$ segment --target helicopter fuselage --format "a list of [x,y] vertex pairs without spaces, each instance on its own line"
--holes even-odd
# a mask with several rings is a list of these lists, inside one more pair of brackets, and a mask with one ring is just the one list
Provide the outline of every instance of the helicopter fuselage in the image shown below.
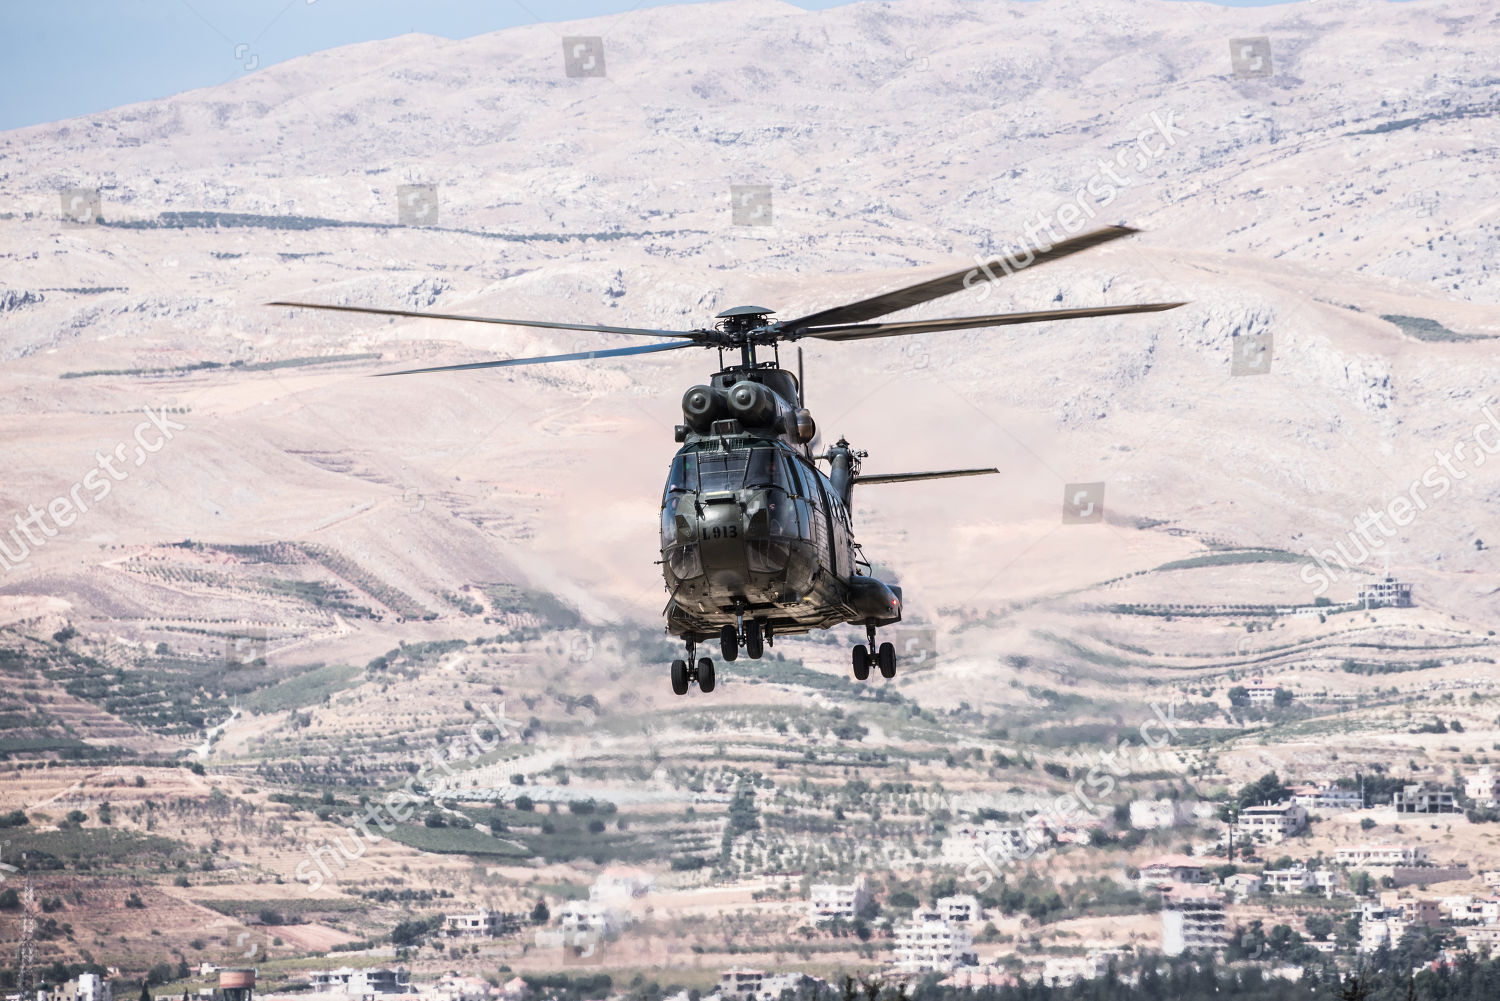
[[[670,598],[666,616],[669,631],[694,643],[751,619],[768,635],[800,633],[841,624],[886,625],[901,620],[900,590],[875,579],[855,542],[849,515],[849,492],[852,482],[847,462],[839,485],[814,464],[807,445],[813,434],[811,418],[781,394],[797,399],[791,374],[771,366],[723,370],[709,386],[693,387],[684,397],[683,445],[674,458],[663,495],[660,518],[662,569]],[[834,449],[834,474],[841,469]]]

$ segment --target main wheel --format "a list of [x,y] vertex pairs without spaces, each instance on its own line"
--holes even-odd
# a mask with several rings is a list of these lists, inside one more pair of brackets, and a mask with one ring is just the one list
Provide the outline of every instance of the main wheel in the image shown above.
[[884,642],[879,646],[877,655],[879,668],[882,677],[889,679],[894,678],[896,671],[896,658],[894,646],[889,642]]
[[697,678],[700,691],[704,693],[709,693],[713,691],[715,686],[715,671],[713,661],[708,658],[703,658],[698,661],[697,670]]
[[870,658],[868,648],[863,644],[858,644],[853,648],[852,663],[854,677],[858,680],[863,681],[868,679],[870,671]]
[[722,656],[728,662],[732,662],[737,659],[739,648],[738,638],[735,626],[726,624],[722,627],[720,639]]
[[672,661],[671,668],[671,684],[673,692],[680,696],[687,693],[689,686],[688,668],[686,662],[680,659]]
[[764,637],[761,624],[757,621],[752,620],[745,624],[745,638],[744,647],[747,654],[751,659],[760,659],[764,651]]

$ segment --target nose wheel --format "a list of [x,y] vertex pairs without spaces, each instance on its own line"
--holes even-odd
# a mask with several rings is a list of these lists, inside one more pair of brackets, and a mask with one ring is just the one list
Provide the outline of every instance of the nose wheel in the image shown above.
[[868,680],[872,666],[877,666],[882,677],[886,679],[894,679],[896,672],[896,657],[894,645],[889,642],[880,643],[877,648],[875,626],[867,625],[868,644],[859,644],[854,647],[852,657],[852,668],[855,679],[861,681]]
[[770,630],[758,620],[746,620],[740,614],[737,625],[725,624],[721,629],[719,642],[723,659],[727,662],[736,661],[742,648],[749,659],[761,659],[766,646],[770,640]]
[[675,695],[686,695],[692,684],[696,683],[701,692],[710,693],[714,690],[716,682],[714,663],[709,657],[694,659],[696,646],[690,641],[687,645],[687,660],[678,659],[671,662],[670,673],[671,686]]

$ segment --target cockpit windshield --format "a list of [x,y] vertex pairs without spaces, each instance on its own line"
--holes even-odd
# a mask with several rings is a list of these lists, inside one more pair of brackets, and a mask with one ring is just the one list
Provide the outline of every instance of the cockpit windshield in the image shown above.
[[683,491],[707,492],[730,491],[754,487],[788,487],[777,448],[770,446],[726,451],[704,450],[677,455],[672,465],[666,489],[667,494]]

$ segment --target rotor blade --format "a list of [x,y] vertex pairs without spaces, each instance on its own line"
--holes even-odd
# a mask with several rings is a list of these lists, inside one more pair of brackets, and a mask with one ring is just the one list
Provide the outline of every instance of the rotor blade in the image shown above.
[[993,326],[1000,326],[1112,315],[1118,315],[1169,310],[1182,306],[1185,302],[1170,302],[1009,313],[975,317],[817,327],[802,331],[797,335],[828,340],[841,341]]
[[963,477],[999,473],[998,468],[990,467],[927,472],[882,474],[855,476],[855,485],[904,482],[922,480]]
[[860,322],[956,293],[988,279],[992,280],[1038,264],[1050,262],[1138,232],[1134,227],[1109,226],[1060,241],[1042,250],[1028,251],[1024,257],[1015,254],[852,303],[828,309],[783,323],[782,328],[790,331],[808,327]]
[[377,373],[375,377],[380,377],[484,369],[547,363],[583,360],[644,354],[691,347],[696,346],[690,342],[673,341],[622,348],[546,356],[506,359],[483,362],[433,367],[382,373]]
[[364,314],[477,322],[539,328],[572,330],[633,335],[658,336],[688,339],[697,339],[701,332],[673,331],[654,329],[497,318],[381,308],[275,301],[266,305],[357,313]]

